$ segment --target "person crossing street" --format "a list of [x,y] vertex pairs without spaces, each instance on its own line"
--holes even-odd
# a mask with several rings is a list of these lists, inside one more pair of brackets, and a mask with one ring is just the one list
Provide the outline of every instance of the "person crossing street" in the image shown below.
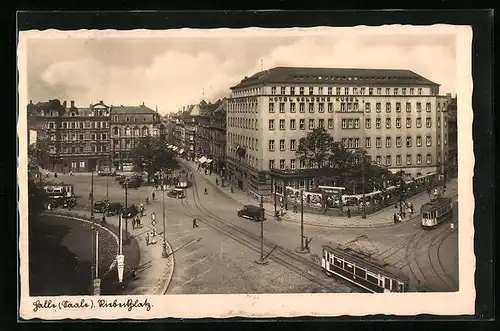
[[199,227],[197,223],[197,219],[195,218],[193,218],[192,223],[192,227],[195,228]]

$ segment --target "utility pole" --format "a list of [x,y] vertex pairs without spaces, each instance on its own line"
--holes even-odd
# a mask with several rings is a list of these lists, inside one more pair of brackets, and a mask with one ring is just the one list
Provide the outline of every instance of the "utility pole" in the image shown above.
[[91,241],[92,249],[92,260],[93,258],[91,265],[91,277],[92,295],[94,292],[94,287],[95,261],[94,262],[95,255],[95,234],[94,236],[95,229],[94,212],[93,208],[94,202],[93,204],[94,199],[93,178],[94,171],[95,170],[91,169],[91,185],[90,200],[90,204],[91,231],[92,243]]
[[167,259],[168,255],[166,247],[167,246],[166,241],[166,231],[165,224],[166,220],[165,201],[165,174],[162,170],[162,183],[161,187],[162,193],[162,203],[163,213],[162,217],[163,225],[163,236],[162,253],[162,257]]
[[301,223],[300,244],[300,248],[296,251],[299,253],[308,253],[309,251],[304,242],[305,237],[304,236],[304,212],[303,195],[304,189],[301,189],[300,191],[301,207]]
[[[366,160],[364,152],[364,148],[362,148],[362,186],[363,194],[362,192],[363,197],[362,198],[363,200],[362,217],[364,220],[366,217],[366,210],[365,181],[365,166]],[[365,117],[364,100],[363,102],[363,106],[361,110],[363,115],[362,116],[362,122],[361,124],[363,129],[362,140],[361,146],[365,146]]]
[[125,192],[125,231],[125,242],[129,243],[128,242],[128,213],[128,183],[126,180],[124,184]]
[[268,264],[268,260],[264,259],[264,237],[263,224],[265,216],[265,211],[263,205],[263,197],[261,196],[259,205],[261,213],[260,219],[261,231],[261,240],[260,259],[255,261],[258,265],[259,264],[263,265]]

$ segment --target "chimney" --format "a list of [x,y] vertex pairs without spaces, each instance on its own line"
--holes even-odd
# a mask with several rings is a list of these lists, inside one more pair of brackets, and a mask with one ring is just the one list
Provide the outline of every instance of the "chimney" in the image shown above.
[[102,104],[103,104],[103,101],[101,99],[99,103]]
[[33,100],[30,100],[30,104],[33,104],[32,101]]
[[67,106],[67,101],[63,101],[63,107],[66,108]]
[[70,101],[71,105],[71,108],[74,108],[75,107],[75,103],[74,100],[72,100]]

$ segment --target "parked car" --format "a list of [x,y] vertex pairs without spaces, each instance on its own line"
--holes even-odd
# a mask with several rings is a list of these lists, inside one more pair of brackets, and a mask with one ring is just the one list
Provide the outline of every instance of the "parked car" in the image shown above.
[[68,198],[63,198],[63,202],[62,207],[65,208],[70,208],[74,207],[77,203],[76,199],[73,197],[66,197]]
[[[261,211],[260,207],[252,205],[245,205],[243,209],[237,211],[237,214],[239,217],[246,218],[250,219],[254,221],[258,221],[260,220],[262,211]],[[265,217],[264,220],[266,219]]]
[[128,206],[128,208],[123,212],[122,217],[128,219],[135,217],[139,212],[139,210],[137,206],[133,204],[134,205]]
[[105,201],[96,201],[93,206],[93,211],[99,213],[104,213],[106,210],[108,206],[108,203]]
[[49,200],[51,207],[51,208],[55,208],[62,207],[65,199],[62,197],[56,197],[58,198],[53,198]]
[[110,216],[117,215],[122,211],[124,207],[122,203],[109,203],[108,207],[107,208],[107,215]]
[[181,199],[186,197],[184,191],[181,189],[175,189],[168,192],[167,195],[173,198]]
[[127,177],[123,175],[117,175],[115,178],[116,181],[121,181],[123,179]]

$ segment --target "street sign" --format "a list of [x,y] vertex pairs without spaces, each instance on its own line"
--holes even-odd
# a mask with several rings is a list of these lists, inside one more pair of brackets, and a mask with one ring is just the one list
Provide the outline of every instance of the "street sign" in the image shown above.
[[124,255],[117,255],[116,257],[117,263],[118,277],[120,284],[123,280],[124,264]]
[[101,281],[99,278],[95,278],[93,282],[93,295],[100,295]]

